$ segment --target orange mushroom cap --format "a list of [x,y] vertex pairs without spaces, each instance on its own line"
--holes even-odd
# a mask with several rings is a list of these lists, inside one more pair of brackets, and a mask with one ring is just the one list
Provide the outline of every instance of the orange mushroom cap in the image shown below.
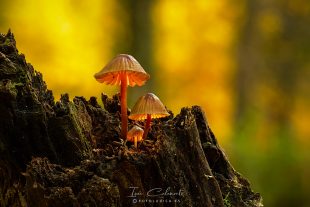
[[147,94],[139,98],[138,100],[132,109],[129,118],[135,120],[143,120],[147,118],[147,114],[151,114],[151,118],[160,118],[165,117],[170,115],[167,111],[165,107],[158,97],[152,93],[147,93]]
[[113,85],[120,85],[121,83],[121,75],[125,74],[127,78],[127,85],[132,86],[132,87],[136,85],[141,86],[151,77],[145,71],[135,58],[130,55],[126,54],[119,54],[114,58],[99,72],[94,75],[95,78],[98,82]]
[[139,142],[143,140],[142,139],[144,131],[143,129],[135,125],[135,126],[131,128],[132,129],[128,132],[127,136],[127,140],[133,142],[134,142],[134,138],[137,137],[137,141]]

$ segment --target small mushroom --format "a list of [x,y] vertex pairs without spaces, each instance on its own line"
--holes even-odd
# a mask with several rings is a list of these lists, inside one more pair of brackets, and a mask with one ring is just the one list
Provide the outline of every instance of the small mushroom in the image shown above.
[[131,142],[135,142],[134,143],[135,148],[137,148],[137,142],[139,142],[143,140],[142,138],[144,130],[137,126],[135,126],[128,132],[127,136],[127,140]]
[[121,124],[122,136],[125,141],[127,134],[128,121],[127,118],[127,87],[128,85],[132,87],[136,85],[141,86],[151,77],[146,73],[142,67],[135,58],[130,55],[124,54],[119,54],[113,59],[99,72],[94,75],[95,78],[98,82],[103,83],[110,85],[120,85],[121,89]]
[[165,107],[157,96],[152,93],[147,93],[147,94],[139,98],[138,100],[132,109],[129,118],[133,120],[144,120],[146,119],[145,127],[142,139],[146,139],[146,138],[151,126],[151,119],[165,117],[170,115],[167,111]]

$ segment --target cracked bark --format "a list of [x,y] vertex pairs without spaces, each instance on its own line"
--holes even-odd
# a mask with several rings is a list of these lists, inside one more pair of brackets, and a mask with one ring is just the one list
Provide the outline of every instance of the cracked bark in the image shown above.
[[[118,95],[110,98],[102,93],[103,109],[98,103],[96,97],[91,97],[89,101],[82,97],[76,97],[69,101],[69,95],[64,94],[59,101],[55,102],[51,91],[47,89],[41,74],[34,69],[17,50],[13,34],[9,31],[6,35],[0,34],[0,180],[0,206],[184,206],[216,206],[262,206],[260,194],[252,192],[248,181],[234,170],[218,143],[207,122],[206,116],[199,106],[187,107],[182,109],[180,114],[154,121],[147,140],[140,145],[139,151],[135,150],[129,142],[125,147],[120,138],[120,105]],[[174,202],[151,203],[133,203],[133,198],[128,197],[132,192],[132,186],[142,194],[135,197],[139,200],[160,198],[146,197],[150,189],[159,188],[173,192],[182,191],[181,195],[163,196],[164,200],[170,199]],[[133,122],[129,121],[129,127],[133,126]]]

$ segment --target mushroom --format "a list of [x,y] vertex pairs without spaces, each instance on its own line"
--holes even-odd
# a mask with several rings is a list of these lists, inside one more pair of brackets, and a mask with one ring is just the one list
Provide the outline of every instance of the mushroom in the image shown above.
[[127,135],[127,140],[131,142],[135,142],[134,143],[135,148],[137,148],[137,142],[139,142],[143,140],[142,138],[144,130],[139,127],[135,125],[135,126],[131,128],[131,131],[130,129]]
[[170,115],[167,111],[165,107],[157,96],[152,93],[147,93],[147,94],[139,98],[138,100],[132,109],[129,118],[133,120],[144,120],[146,119],[145,127],[142,139],[144,140],[146,138],[151,126],[151,119],[158,118],[166,117],[166,116]]
[[128,124],[127,115],[127,87],[128,85],[132,87],[136,85],[141,86],[151,77],[145,71],[135,58],[130,55],[124,54],[119,54],[113,59],[99,72],[94,75],[95,78],[98,82],[103,83],[110,85],[120,85],[121,89],[121,133],[124,140],[126,139],[127,135],[127,128]]

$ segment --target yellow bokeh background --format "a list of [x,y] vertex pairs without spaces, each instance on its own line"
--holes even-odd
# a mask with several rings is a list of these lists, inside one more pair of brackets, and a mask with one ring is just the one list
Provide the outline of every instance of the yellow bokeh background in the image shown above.
[[[131,53],[151,75],[151,81],[141,89],[135,88],[129,90],[129,107],[133,105],[136,98],[148,91],[153,92],[160,97],[164,104],[176,114],[185,106],[199,105],[203,107],[213,131],[238,170],[252,181],[254,190],[261,192],[267,206],[288,206],[294,202],[306,207],[309,201],[307,194],[310,190],[306,184],[310,170],[306,163],[310,161],[308,150],[310,134],[310,100],[309,95],[310,83],[310,45],[309,34],[310,4],[305,0],[292,1],[284,0],[273,0],[269,2],[254,0],[219,1],[201,0],[161,0],[143,1],[125,0],[119,1],[97,0],[82,1],[64,0],[47,1],[31,0],[26,1],[18,0],[6,1],[0,0],[0,32],[6,33],[10,27],[15,36],[18,49],[35,68],[42,73],[45,81],[57,100],[62,93],[69,93],[71,99],[75,96],[100,97],[101,91],[111,96],[118,91],[118,87],[106,86],[95,81],[93,77],[109,60],[119,53]],[[290,169],[295,169],[296,177],[288,179]],[[270,182],[274,186],[268,189]]]

